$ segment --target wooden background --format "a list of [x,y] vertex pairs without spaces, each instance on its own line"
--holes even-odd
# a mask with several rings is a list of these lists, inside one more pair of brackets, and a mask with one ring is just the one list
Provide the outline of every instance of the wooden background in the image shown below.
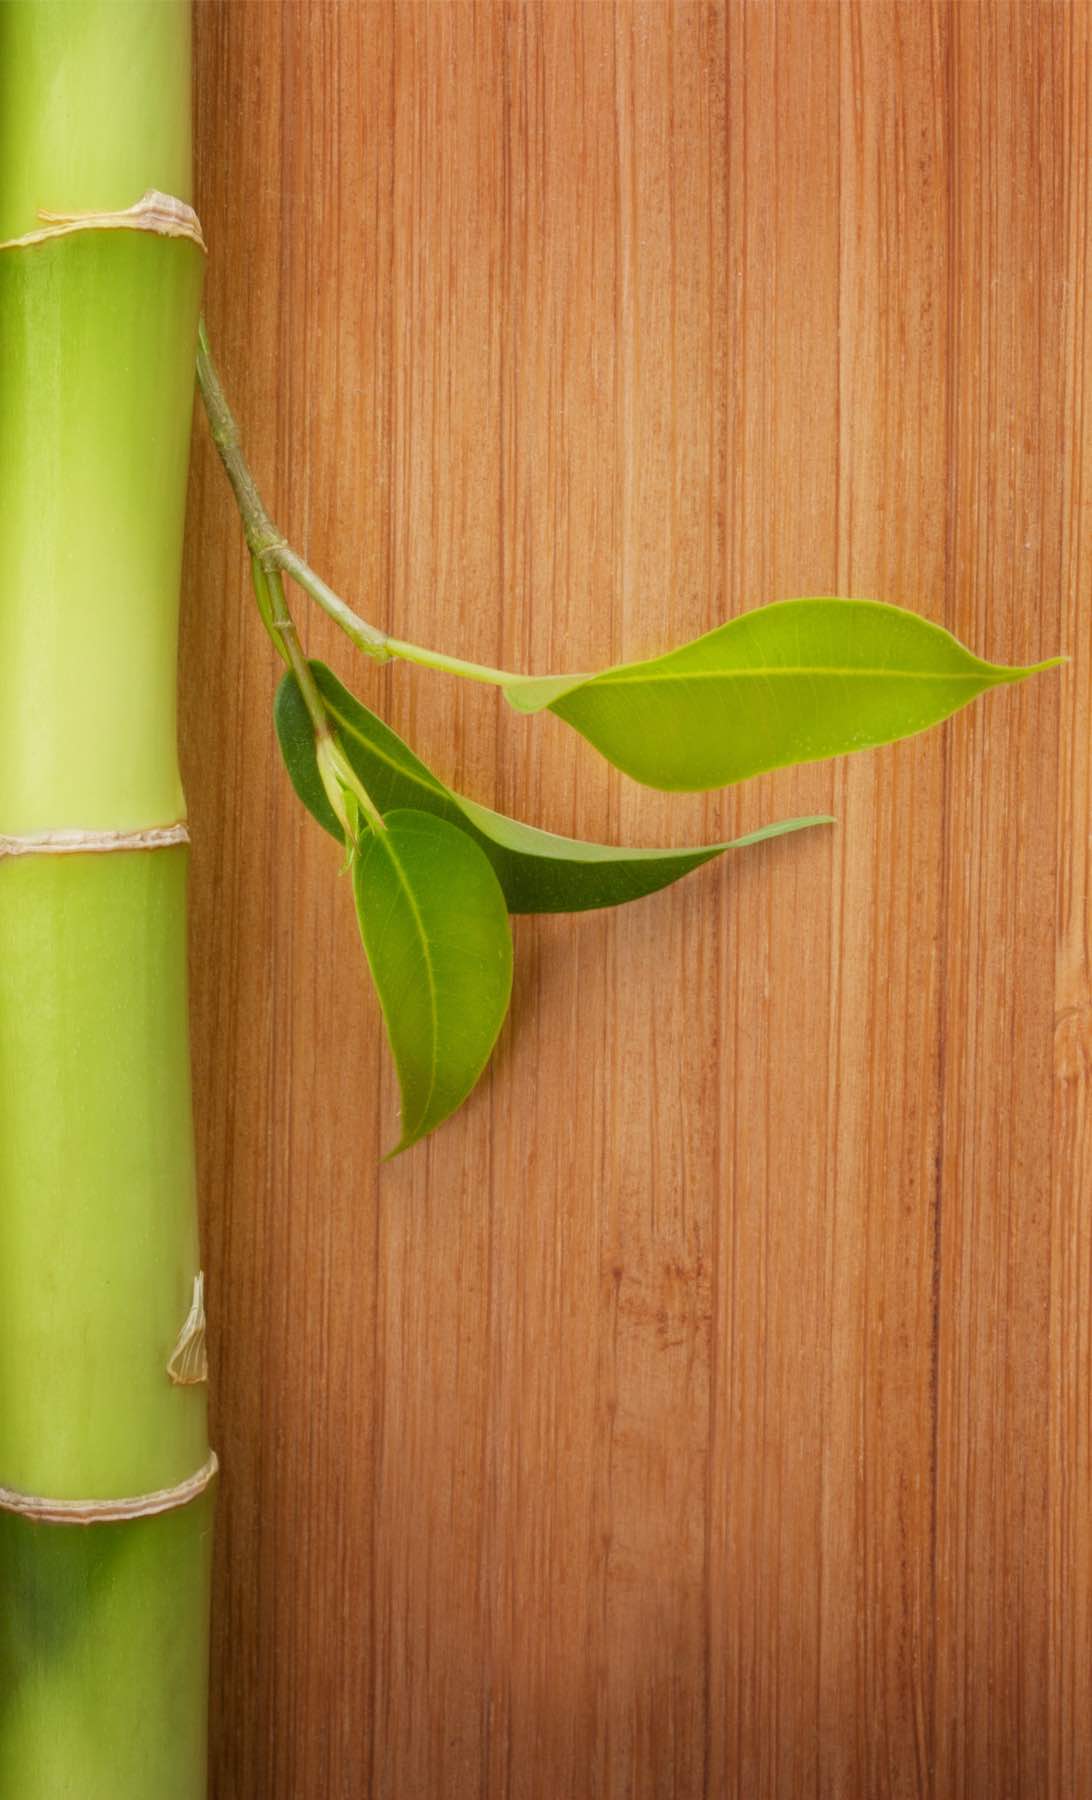
[[197,196],[210,244],[208,320],[269,503],[297,546],[373,620],[419,642],[529,670],[595,666],[669,646],[763,600],[836,591],[906,602],[998,660],[1069,653],[1066,671],[991,697],[926,739],[708,797],[663,798],[614,776],[556,719],[517,720],[488,692],[406,669],[375,671],[308,614],[308,639],[444,773],[473,795],[561,831],[655,843],[711,839],[786,814],[830,808],[838,827],[756,850],[623,912],[518,924],[515,1008],[490,1077],[455,1124],[390,1167],[397,1103],[336,852],[292,798],[269,729],[275,669],[248,596],[240,532],[201,421],[196,436],[183,655],[185,768],[193,820],[193,992],[199,1141],[212,1302],[214,1432],[223,1460],[213,1687],[216,1800],[674,1800],[1092,1796],[1092,1247],[1090,938],[1092,447],[1089,436],[1090,9],[1082,3],[380,4],[202,0],[197,9]]

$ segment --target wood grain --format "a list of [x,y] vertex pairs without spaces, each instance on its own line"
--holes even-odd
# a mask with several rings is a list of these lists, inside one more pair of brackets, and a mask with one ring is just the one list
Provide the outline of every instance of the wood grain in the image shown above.
[[1075,1800],[1092,1793],[1092,866],[1092,442],[1088,428],[1091,9],[1073,4],[695,3],[198,1],[196,101],[199,206],[211,248],[208,321],[268,502],[295,544],[373,620],[421,642],[526,669],[588,666],[669,646],[756,602],[802,593],[859,593],[911,604],[998,660],[1068,654],[1065,672],[992,697],[924,739],[705,798],[655,796],[610,773],[555,719],[517,720],[487,693],[419,672],[365,668],[317,616],[307,638],[445,774],[478,798],[568,833],[681,843],[829,807],[835,831],[768,845],[621,913],[518,923],[516,1003],[492,1075],[454,1124],[389,1167],[397,1101],[335,851],[299,809],[277,764],[268,716],[275,671],[248,598],[239,530],[202,426],[195,447],[182,671],[185,766],[193,821],[193,1016],[221,1498],[213,1693],[216,1800],[781,1800]]

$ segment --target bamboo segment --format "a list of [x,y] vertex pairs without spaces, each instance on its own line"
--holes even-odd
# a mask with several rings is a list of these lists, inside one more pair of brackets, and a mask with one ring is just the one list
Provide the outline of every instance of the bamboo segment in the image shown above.
[[175,744],[177,597],[193,387],[193,356],[204,256],[194,243],[141,231],[85,229],[33,245],[0,250],[0,480],[0,559],[6,574],[0,598],[0,831],[15,833],[53,828],[134,828],[171,823],[184,811]]
[[0,1618],[0,1793],[18,1800],[196,1800],[205,1793],[205,1762],[207,1667],[202,1648],[207,1641],[212,1502],[209,1495],[182,1509],[145,1520],[88,1527],[41,1525],[0,1513],[0,1562],[5,1582]]
[[[184,806],[175,747],[176,614],[203,251],[189,230],[189,6],[179,0],[8,0],[0,8],[0,619],[0,1794],[31,1800],[200,1800],[204,1793],[211,1474],[202,1359],[178,1351],[201,1335],[200,1284],[187,1035]],[[40,214],[109,213],[31,240]],[[123,216],[151,188],[164,190],[151,215]]]
[[189,0],[2,0],[0,20],[0,240],[35,229],[39,209],[66,212],[127,207],[149,188],[191,200],[190,51],[191,24]]
[[143,1493],[178,1483],[200,1467],[207,1455],[204,1387],[172,1384],[166,1368],[188,1310],[198,1269],[186,1011],[185,915],[186,848],[0,860],[0,1251],[4,1327],[0,1332],[0,1485],[53,1498],[110,1498]]

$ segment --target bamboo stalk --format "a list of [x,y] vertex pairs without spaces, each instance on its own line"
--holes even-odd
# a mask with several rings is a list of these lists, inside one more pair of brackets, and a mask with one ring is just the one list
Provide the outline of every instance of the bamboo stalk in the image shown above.
[[[26,1800],[198,1800],[205,1791],[208,1577],[213,1459],[208,1449],[187,1034],[184,806],[175,749],[177,606],[202,252],[190,215],[189,0],[5,0],[0,12],[0,665],[0,1659],[0,1793]],[[130,211],[148,189],[169,197]]]

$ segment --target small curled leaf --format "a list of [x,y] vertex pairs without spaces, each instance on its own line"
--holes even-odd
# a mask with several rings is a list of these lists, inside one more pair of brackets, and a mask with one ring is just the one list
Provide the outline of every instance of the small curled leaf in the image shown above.
[[888,743],[938,723],[988,689],[1055,666],[1056,660],[1027,667],[1008,667],[981,661],[944,629],[903,608],[866,600],[816,598],[784,601],[749,611],[682,647],[655,658],[612,668],[595,676],[516,678],[503,684],[506,697],[516,710],[529,713],[548,709],[572,725],[612,763],[637,780],[663,790],[705,790],[788,765],[808,762]]
[[512,943],[505,900],[487,858],[465,832],[439,818],[411,809],[390,812],[383,828],[367,831],[353,857],[353,887],[361,936],[382,1009],[401,1089],[403,1130],[392,1156],[410,1147],[450,1116],[475,1086],[491,1053],[509,1005],[512,976]]
[[[346,690],[322,663],[310,665],[343,752],[382,812],[406,806],[434,813],[468,833],[491,861],[511,913],[578,911],[616,905],[653,893],[722,853],[829,821],[826,817],[792,819],[765,827],[733,841],[682,850],[634,849],[589,843],[546,832],[483,807],[446,787],[387,725]],[[275,722],[282,755],[297,793],[321,825],[340,841],[343,835],[317,770],[314,731],[293,676],[284,676],[275,701]]]

